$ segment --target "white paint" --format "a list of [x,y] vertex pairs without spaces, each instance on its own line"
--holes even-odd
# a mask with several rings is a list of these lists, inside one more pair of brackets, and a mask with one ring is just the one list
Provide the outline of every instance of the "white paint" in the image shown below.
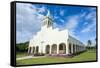
[[[1,30],[0,37],[0,41],[1,41],[0,43],[2,47],[0,47],[0,68],[13,68],[15,67],[11,67],[10,64],[10,2],[14,0],[0,0],[0,10],[1,8],[0,13],[0,19],[1,17],[0,22],[0,32]],[[100,58],[98,58],[99,60],[98,62],[88,63],[83,63],[69,64],[51,65],[37,66],[19,67],[22,68],[34,68],[32,67],[37,68],[99,68],[100,66]],[[76,4],[91,5],[97,5],[99,6],[98,8],[98,12],[100,12],[100,4],[100,0],[18,0],[20,1],[24,1],[39,2],[46,2],[50,3],[48,2],[55,3],[59,3],[72,4]],[[100,46],[98,46],[98,53],[98,57],[100,57]],[[98,38],[100,38],[100,33],[99,35],[100,31],[100,30],[99,30],[98,31]],[[99,24],[98,22],[98,30],[100,27],[100,23]],[[100,43],[100,39],[98,41],[98,45],[100,44],[99,41]],[[100,13],[98,13],[98,17],[100,18],[99,16],[100,16]],[[97,19],[99,20],[99,23],[100,21],[100,19]]]
[[[35,51],[37,46],[39,49],[38,53],[44,53],[45,55],[46,51],[46,46],[49,45],[51,46],[49,47],[52,47],[53,50],[52,44],[53,45],[54,44],[58,45],[57,46],[56,48],[58,49],[56,51],[58,52],[55,54],[59,54],[59,46],[62,42],[63,43],[66,45],[66,54],[70,54],[69,51],[69,44],[71,44],[72,48],[71,46],[72,50],[71,48],[73,54],[74,52],[73,48],[74,49],[76,49],[72,46],[78,45],[79,46],[79,50],[77,51],[81,51],[85,50],[85,47],[83,43],[82,43],[78,40],[69,35],[69,31],[67,29],[63,30],[59,30],[59,28],[53,28],[53,21],[51,15],[50,17],[50,12],[49,10],[47,14],[41,22],[42,22],[43,26],[42,26],[40,31],[36,33],[38,34],[34,35],[32,39],[30,40],[29,45],[29,50],[31,46],[31,54],[33,50],[33,46],[34,47],[36,48],[34,49]],[[51,54],[51,52],[48,53]],[[51,51],[53,51],[51,50],[49,50]]]

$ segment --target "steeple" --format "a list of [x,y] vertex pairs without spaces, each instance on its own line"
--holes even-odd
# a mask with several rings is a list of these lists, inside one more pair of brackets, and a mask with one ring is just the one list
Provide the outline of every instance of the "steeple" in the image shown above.
[[48,27],[46,28],[51,27],[53,26],[53,25],[50,13],[49,9],[47,12],[47,14],[43,20],[42,19],[43,26]]
[[48,9],[48,12],[46,16],[49,17],[50,15],[50,11]]

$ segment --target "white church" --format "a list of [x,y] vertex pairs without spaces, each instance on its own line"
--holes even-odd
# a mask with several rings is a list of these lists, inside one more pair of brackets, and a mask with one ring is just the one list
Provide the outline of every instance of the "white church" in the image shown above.
[[59,28],[53,28],[53,21],[51,15],[50,17],[50,12],[48,11],[47,15],[46,15],[42,21],[41,21],[43,25],[42,26],[40,31],[38,32],[37,33],[34,37],[33,35],[33,38],[29,41],[28,54],[33,54],[33,55],[38,53],[42,53],[46,55],[58,55],[56,54],[63,55],[73,54],[84,51],[86,49],[84,44],[78,40],[73,37],[69,35],[69,33],[68,29],[63,30],[59,30]]

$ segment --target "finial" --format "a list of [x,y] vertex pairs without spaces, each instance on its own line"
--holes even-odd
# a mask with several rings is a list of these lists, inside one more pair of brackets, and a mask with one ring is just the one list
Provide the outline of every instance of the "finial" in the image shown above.
[[50,11],[48,10],[47,16],[50,16]]

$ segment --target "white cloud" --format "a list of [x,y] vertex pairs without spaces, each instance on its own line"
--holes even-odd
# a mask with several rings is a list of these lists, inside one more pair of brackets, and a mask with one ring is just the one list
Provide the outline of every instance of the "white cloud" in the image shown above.
[[79,41],[79,37],[75,35],[75,29],[78,25],[80,20],[80,16],[79,15],[75,15],[73,16],[69,16],[66,21],[62,19],[59,19],[60,21],[65,22],[67,23],[63,25],[59,25],[55,23],[54,22],[54,26],[59,28],[60,30],[67,29],[69,30],[69,34],[73,37],[77,38]]
[[59,17],[58,16],[54,16],[54,19],[58,19]]
[[38,12],[40,13],[44,13],[46,10],[47,9],[43,6],[40,8],[38,8]]
[[95,16],[95,12],[90,12],[92,13],[89,13],[86,17],[87,20],[93,18]]
[[80,14],[80,17],[82,17],[86,16],[86,12],[82,12],[84,13]]
[[66,22],[62,19],[59,20],[63,23]]
[[89,23],[87,22],[86,22],[82,25],[87,25]]
[[63,16],[64,14],[64,10],[60,10],[60,15]]
[[86,15],[85,19],[91,21],[86,23],[87,24],[89,24],[80,32],[84,33],[87,32],[91,32],[96,30],[96,13],[93,8],[92,10],[91,8],[91,12],[87,15]]
[[79,35],[76,35],[74,30],[70,30],[69,33],[69,35],[77,39],[78,40],[79,40],[81,39],[77,36]]
[[93,21],[81,31],[82,33],[95,31],[96,29],[96,20],[94,19],[92,19]]
[[27,40],[31,39],[34,34],[36,34],[36,32],[40,30],[41,24],[41,20],[43,19],[44,15],[38,13],[37,7],[33,5],[29,4],[21,3],[17,3],[16,8],[17,9],[16,12],[16,24],[17,28],[16,26],[17,30],[16,28],[17,34],[17,43],[22,42],[29,41]]
[[68,19],[66,26],[67,29],[71,30],[76,28],[79,22],[79,16],[77,15],[75,16],[70,16]]

